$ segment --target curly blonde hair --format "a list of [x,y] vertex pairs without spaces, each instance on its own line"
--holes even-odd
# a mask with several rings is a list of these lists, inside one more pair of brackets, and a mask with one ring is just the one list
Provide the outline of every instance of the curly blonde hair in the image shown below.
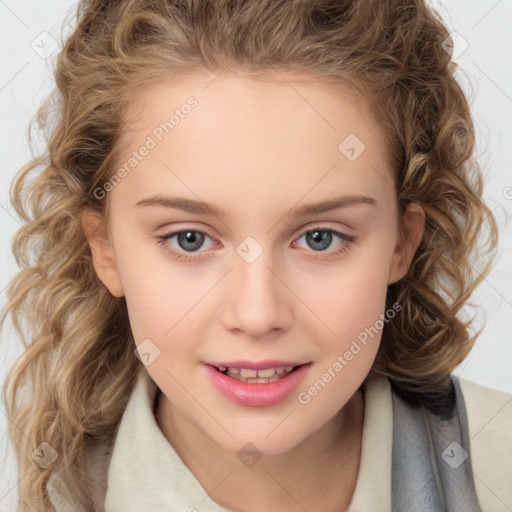
[[[489,272],[497,245],[497,223],[482,199],[483,179],[478,163],[473,159],[474,127],[466,97],[455,78],[456,65],[444,48],[451,37],[439,14],[422,0],[124,0],[82,0],[76,9],[77,27],[64,43],[55,68],[56,88],[42,105],[35,119],[46,135],[48,152],[35,157],[20,169],[11,187],[11,203],[24,223],[13,239],[13,252],[21,270],[9,285],[1,326],[9,312],[26,349],[9,373],[3,388],[19,470],[19,510],[49,510],[47,483],[56,467],[71,497],[87,511],[95,509],[86,467],[86,456],[91,444],[114,435],[133,387],[140,363],[136,356],[124,297],[113,298],[94,272],[90,249],[79,217],[84,208],[91,207],[108,222],[108,201],[98,199],[93,190],[113,176],[123,148],[123,116],[136,92],[183,72],[219,71],[227,66],[256,75],[273,70],[295,71],[340,87],[348,84],[370,103],[391,147],[400,215],[409,201],[419,204],[426,213],[425,233],[406,277],[388,287],[388,304],[400,303],[402,310],[383,329],[381,345],[370,375],[386,375],[396,392],[412,404],[423,404],[435,412],[442,413],[448,374],[467,356],[479,332],[470,336],[471,322],[457,317],[473,291]],[[47,469],[34,464],[31,454],[44,440],[61,456]],[[28,342],[22,328],[23,321],[30,331]]]

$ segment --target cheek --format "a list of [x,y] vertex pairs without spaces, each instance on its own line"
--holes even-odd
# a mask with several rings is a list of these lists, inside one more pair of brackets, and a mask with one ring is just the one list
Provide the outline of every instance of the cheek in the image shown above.
[[[310,338],[319,340],[326,363],[334,362],[338,354],[343,354],[347,351],[357,354],[350,366],[365,368],[371,363],[378,349],[383,328],[382,317],[385,313],[386,305],[387,280],[392,248],[376,243],[373,247],[362,249],[326,274],[321,281],[312,282],[308,280],[301,288],[307,303],[314,305],[310,308],[322,322],[315,321],[316,331],[312,326],[313,322],[306,322],[303,327],[308,330]],[[319,335],[319,326],[323,334]],[[348,357],[353,357],[349,352]]]
[[153,248],[149,242],[130,244],[127,237],[117,245],[118,255],[117,259],[119,275],[123,286],[131,327],[136,344],[145,338],[167,340],[176,329],[185,326],[187,321],[186,313],[194,294],[193,287],[188,286],[184,274],[173,269],[171,265],[165,263],[165,254],[163,250],[157,247]]
[[167,276],[152,282],[149,278],[133,284],[126,293],[126,299],[130,322],[135,341],[146,338],[153,338],[166,346],[174,342],[178,338],[189,338],[192,331],[198,328],[198,322],[200,321],[194,313],[194,308],[200,308],[201,293],[196,293]]

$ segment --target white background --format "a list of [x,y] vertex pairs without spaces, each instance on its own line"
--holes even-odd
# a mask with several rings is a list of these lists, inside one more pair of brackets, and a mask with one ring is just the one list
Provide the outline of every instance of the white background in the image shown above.
[[[477,128],[477,155],[488,178],[484,196],[499,221],[501,236],[499,256],[493,271],[472,298],[474,303],[483,305],[478,321],[485,321],[485,327],[469,357],[454,372],[481,385],[512,393],[512,338],[508,321],[512,316],[512,229],[510,220],[512,212],[512,101],[512,0],[451,0],[431,3],[441,14],[451,31],[456,31],[454,55],[460,66],[459,78],[469,98]],[[35,113],[40,102],[52,88],[50,59],[40,56],[41,33],[47,32],[60,42],[62,20],[67,13],[74,10],[75,1],[66,0],[47,0],[43,2],[24,0],[0,0],[0,138],[2,161],[0,176],[0,309],[6,304],[5,289],[16,271],[10,245],[12,236],[21,225],[9,202],[9,186],[16,172],[30,157],[26,132],[29,120]],[[2,399],[0,406],[0,511],[11,510],[16,497],[17,477],[12,448],[7,441],[7,417]],[[23,348],[7,324],[0,340],[0,384],[4,381],[6,373]],[[6,449],[7,460],[2,459]]]

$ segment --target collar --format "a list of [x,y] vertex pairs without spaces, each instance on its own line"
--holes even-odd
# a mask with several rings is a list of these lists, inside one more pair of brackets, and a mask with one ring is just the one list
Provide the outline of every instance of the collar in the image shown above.
[[[154,410],[159,389],[143,366],[141,367],[135,385],[120,423],[108,471],[108,487],[105,500],[105,510],[121,510],[125,512],[168,509],[172,503],[173,510],[200,510],[204,512],[232,512],[213,501],[162,433],[155,419]],[[347,512],[358,512],[364,510],[379,512],[391,512],[391,467],[393,424],[391,392],[388,380],[382,377],[368,380],[365,395],[365,409],[360,466],[355,491]]]

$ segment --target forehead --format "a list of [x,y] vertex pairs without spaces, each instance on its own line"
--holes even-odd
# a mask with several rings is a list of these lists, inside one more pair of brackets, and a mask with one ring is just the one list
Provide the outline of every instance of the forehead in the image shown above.
[[[348,192],[363,193],[362,188],[393,188],[393,173],[390,166],[389,147],[367,102],[347,86],[338,86],[296,74],[278,73],[254,76],[225,71],[217,74],[201,73],[176,76],[140,90],[134,96],[125,115],[127,130],[124,134],[127,160],[133,152],[148,144],[152,147],[124,181],[132,183],[119,188],[131,188],[133,197],[175,189],[204,197],[211,191],[218,195],[232,195],[233,187],[249,200],[264,197],[296,202],[306,193],[310,201],[325,197],[325,193],[342,184]],[[162,189],[156,191],[155,182]]]
[[[166,78],[159,83],[140,88],[132,92],[128,108],[124,113],[125,138],[129,138],[138,130],[147,131],[170,118],[173,113],[182,109],[191,110],[185,105],[192,97],[197,101],[199,108],[194,108],[192,112],[196,122],[213,122],[217,127],[222,123],[242,121],[241,129],[257,126],[258,121],[269,122],[262,128],[270,134],[275,126],[286,127],[282,137],[301,131],[314,141],[314,130],[320,130],[320,134],[339,138],[350,131],[374,146],[380,146],[384,151],[388,149],[375,114],[370,107],[370,98],[366,97],[346,80],[342,83],[336,82],[331,78],[314,76],[288,71],[269,71],[257,74],[236,70],[223,70],[217,73],[198,70],[194,72],[182,73]],[[308,126],[299,121],[311,121]]]

